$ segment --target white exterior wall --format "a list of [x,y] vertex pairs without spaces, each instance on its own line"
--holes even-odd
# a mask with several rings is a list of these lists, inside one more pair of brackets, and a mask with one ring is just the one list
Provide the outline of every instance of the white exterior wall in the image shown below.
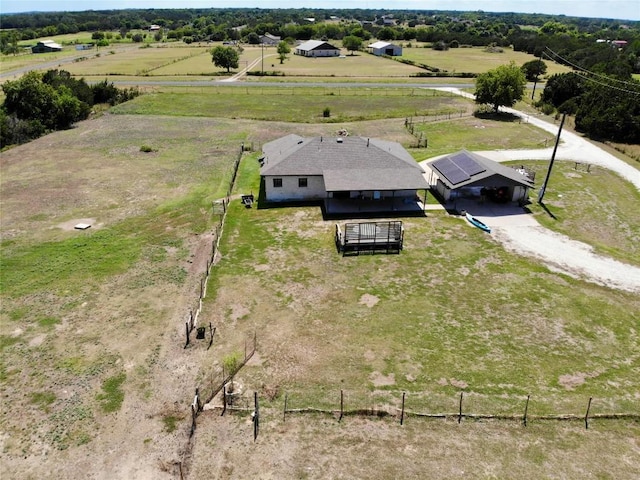
[[298,49],[296,52],[299,55],[310,57],[332,57],[339,56],[340,52],[339,50],[311,50],[307,51]]
[[438,178],[436,186],[436,190],[441,197],[446,201],[448,201],[450,197],[451,193],[451,190],[446,188],[445,184],[439,179]]
[[520,186],[515,186],[513,190],[513,192],[512,201],[516,201],[517,202],[526,200],[528,195],[528,190],[526,187]]
[[[285,176],[281,177],[265,176],[265,188],[267,201],[309,200],[322,199],[327,197],[323,176]],[[275,188],[273,185],[273,178],[282,178],[282,187]],[[307,178],[307,187],[299,187],[298,178]]]

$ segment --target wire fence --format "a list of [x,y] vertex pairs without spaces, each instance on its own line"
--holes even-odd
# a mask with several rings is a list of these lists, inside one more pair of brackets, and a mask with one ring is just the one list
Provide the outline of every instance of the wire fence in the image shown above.
[[[185,350],[191,343],[191,334],[194,329],[198,328],[198,338],[203,338],[206,333],[206,326],[199,326],[199,319],[203,306],[203,299],[206,298],[208,281],[213,266],[214,266],[222,235],[227,212],[242,156],[246,146],[242,143],[240,151],[234,162],[231,176],[225,197],[217,201],[212,204],[212,213],[219,216],[218,221],[213,230],[210,255],[206,263],[206,268],[200,280],[198,299],[194,307],[190,308],[185,323]],[[209,322],[210,336],[209,348],[212,345],[215,328]]]

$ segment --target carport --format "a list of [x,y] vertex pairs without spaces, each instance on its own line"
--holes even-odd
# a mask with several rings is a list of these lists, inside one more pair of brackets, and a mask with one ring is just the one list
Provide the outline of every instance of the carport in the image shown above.
[[432,191],[445,202],[453,201],[459,198],[469,198],[476,199],[482,202],[491,201],[498,203],[516,203],[523,204],[527,202],[529,189],[534,187],[534,173],[522,168],[512,168],[493,161],[475,153],[465,150],[461,151],[438,158],[427,163],[428,171],[428,180]]

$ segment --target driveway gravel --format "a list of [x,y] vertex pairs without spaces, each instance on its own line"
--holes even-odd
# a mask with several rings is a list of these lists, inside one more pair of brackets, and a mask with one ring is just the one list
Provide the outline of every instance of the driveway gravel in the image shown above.
[[[537,258],[552,270],[612,288],[633,292],[640,292],[640,268],[610,258],[595,254],[591,246],[545,228],[521,208],[499,209],[487,204],[480,206],[475,201],[468,211],[492,228],[492,235],[509,250],[524,255]],[[640,171],[574,133],[563,130],[555,159],[570,160],[593,164],[614,171],[640,190]],[[504,150],[475,152],[498,162],[518,160],[550,160],[554,146],[548,148],[529,150]],[[546,121],[510,108],[501,109],[520,117],[525,121],[556,135],[559,126]],[[473,95],[455,88],[441,88],[444,90],[474,99]],[[458,203],[457,209],[465,208],[464,204]]]

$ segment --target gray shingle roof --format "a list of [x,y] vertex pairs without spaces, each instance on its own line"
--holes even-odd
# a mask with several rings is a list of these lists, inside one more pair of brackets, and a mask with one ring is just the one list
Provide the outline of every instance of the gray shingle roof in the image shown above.
[[326,137],[305,138],[295,135],[289,135],[263,145],[264,161],[260,175],[271,176],[303,176],[324,175],[326,191],[423,189],[429,186],[423,176],[424,171],[407,151],[398,143],[375,139],[369,139],[361,137],[346,137],[341,139]]

